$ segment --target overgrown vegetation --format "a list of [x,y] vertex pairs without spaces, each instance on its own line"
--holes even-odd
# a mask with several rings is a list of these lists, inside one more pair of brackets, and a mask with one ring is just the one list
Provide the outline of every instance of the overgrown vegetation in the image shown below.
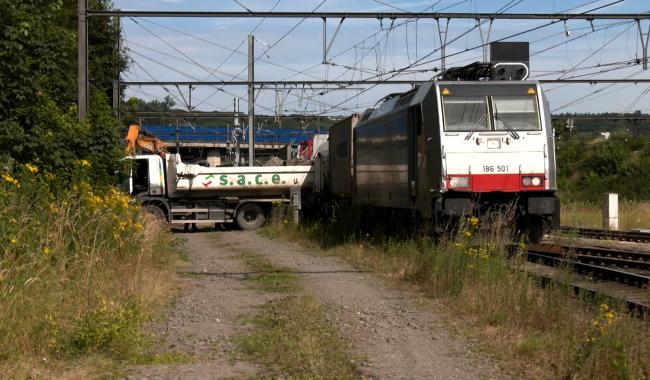
[[[567,201],[562,204],[561,211],[561,220],[563,225],[598,228],[602,228],[602,205],[594,202],[582,201]],[[639,228],[644,229],[650,229],[650,201],[629,201],[623,200],[619,202],[619,230],[627,230]]]
[[254,327],[250,334],[235,339],[238,355],[245,359],[264,365],[266,372],[264,378],[321,379],[349,379],[358,378],[356,367],[350,359],[345,342],[340,338],[336,330],[327,319],[325,308],[317,299],[310,295],[302,293],[298,281],[299,277],[284,268],[279,268],[261,257],[247,251],[242,251],[241,256],[248,267],[256,273],[252,280],[253,285],[265,291],[276,294],[276,298],[262,306],[260,312],[246,320]]
[[[0,40],[0,143],[4,149],[0,154],[0,354],[0,373],[7,378],[57,377],[64,375],[81,378],[91,377],[100,367],[115,368],[115,363],[163,361],[175,359],[174,354],[155,354],[147,351],[151,338],[140,329],[155,308],[166,301],[174,279],[171,237],[155,221],[143,215],[126,196],[111,188],[113,172],[122,156],[121,128],[110,107],[113,81],[126,66],[126,55],[115,50],[119,36],[119,27],[114,18],[94,18],[89,21],[90,112],[86,121],[77,121],[77,2],[72,0],[36,1],[0,0],[3,34]],[[91,0],[88,5],[94,9],[110,9],[108,0]]]
[[147,351],[151,338],[139,329],[156,308],[166,301],[173,286],[175,257],[172,251],[171,236],[158,222],[142,214],[139,207],[130,203],[128,197],[113,189],[102,191],[93,188],[82,179],[92,167],[88,161],[79,161],[75,180],[70,188],[55,175],[32,164],[19,165],[2,175],[0,185],[0,275],[0,371],[10,377],[55,376],[73,363],[91,357],[101,357],[114,362],[138,362],[158,359]]
[[[126,66],[126,58],[122,52],[114,52],[119,35],[119,29],[113,18],[93,18],[89,24],[91,103],[89,118],[83,122],[77,121],[77,37],[77,2],[73,0],[37,1],[0,0],[0,21],[3,26],[3,34],[0,40],[0,143],[4,150],[0,155],[1,161],[15,160],[20,163],[31,163],[69,179],[74,170],[76,161],[84,159],[93,163],[93,170],[88,173],[90,182],[108,183],[121,155],[121,128],[110,107],[110,97],[112,93],[112,82]],[[92,0],[88,4],[95,9],[108,9],[111,3],[106,0]]]
[[342,212],[326,223],[297,225],[286,223],[286,215],[277,211],[272,223],[264,230],[269,236],[295,240],[326,253],[342,256],[364,269],[372,270],[399,284],[412,286],[443,304],[450,319],[460,320],[461,332],[480,339],[484,348],[493,355],[501,359],[513,369],[531,378],[621,379],[650,377],[650,349],[647,344],[650,335],[646,321],[627,316],[623,308],[608,301],[582,302],[571,287],[555,283],[540,287],[537,279],[518,269],[523,262],[523,257],[509,254],[503,245],[511,240],[503,228],[494,228],[490,231],[482,231],[476,219],[469,219],[454,239],[437,245],[425,236],[389,237],[381,228],[353,222],[361,220],[356,209],[350,213]]
[[628,133],[612,135],[609,139],[599,138],[566,138],[566,134],[561,134],[557,144],[557,155],[558,187],[563,200],[571,201],[578,200],[583,201],[600,202],[604,193],[609,192],[618,193],[623,200],[650,200],[650,145],[645,138],[634,138]]

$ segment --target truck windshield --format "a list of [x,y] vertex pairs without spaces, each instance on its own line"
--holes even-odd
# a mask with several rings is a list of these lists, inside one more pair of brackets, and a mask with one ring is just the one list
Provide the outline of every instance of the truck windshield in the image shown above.
[[540,130],[540,123],[537,102],[537,98],[533,96],[524,97],[520,96],[492,96],[493,102],[495,125],[495,130],[535,131]]
[[453,132],[466,131],[489,131],[490,127],[487,115],[488,114],[487,97],[481,96],[443,96],[443,105],[445,124],[445,131]]

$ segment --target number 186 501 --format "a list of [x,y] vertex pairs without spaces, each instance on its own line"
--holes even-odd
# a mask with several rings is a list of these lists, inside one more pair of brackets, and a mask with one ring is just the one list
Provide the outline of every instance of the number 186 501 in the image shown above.
[[493,172],[499,173],[503,173],[508,172],[508,165],[483,165],[483,171],[487,173],[495,173]]

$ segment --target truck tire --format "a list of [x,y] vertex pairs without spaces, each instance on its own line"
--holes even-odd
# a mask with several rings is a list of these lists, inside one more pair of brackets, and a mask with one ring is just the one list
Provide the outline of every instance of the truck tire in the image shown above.
[[154,216],[155,218],[166,222],[167,218],[165,213],[163,209],[156,205],[153,205],[149,204],[151,205],[146,205],[141,209],[146,212]]
[[264,224],[265,218],[262,208],[258,204],[252,203],[245,203],[238,208],[236,218],[237,225],[244,230],[252,230],[260,228]]

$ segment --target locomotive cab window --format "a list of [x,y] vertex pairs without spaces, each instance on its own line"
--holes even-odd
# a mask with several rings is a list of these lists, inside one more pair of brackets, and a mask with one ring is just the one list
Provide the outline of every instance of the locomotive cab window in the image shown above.
[[523,96],[492,96],[492,105],[494,116],[494,126],[495,130],[537,131],[541,129],[540,124],[537,100],[536,96],[521,97]]
[[444,130],[448,132],[477,131],[488,131],[492,128],[489,123],[487,97],[481,96],[444,96],[442,99],[444,115]]

